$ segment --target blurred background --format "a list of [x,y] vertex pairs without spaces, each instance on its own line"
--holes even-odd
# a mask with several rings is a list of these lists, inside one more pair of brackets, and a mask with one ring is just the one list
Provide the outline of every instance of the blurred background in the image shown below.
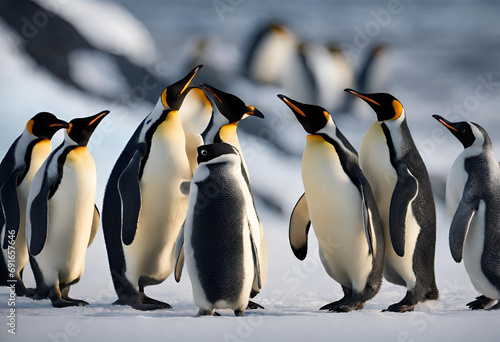
[[[438,252],[436,260],[439,286],[447,293],[464,288],[475,294],[462,266],[453,263],[447,245],[447,234],[450,221],[444,209],[444,192],[447,174],[462,145],[430,116],[437,113],[453,121],[469,120],[481,124],[489,133],[498,152],[500,148],[500,30],[498,26],[500,4],[495,1],[445,1],[419,0],[333,1],[329,0],[285,1],[216,0],[212,1],[138,1],[58,0],[48,1],[0,0],[0,101],[1,105],[0,152],[2,157],[31,116],[41,111],[49,111],[66,120],[107,109],[112,112],[99,126],[89,145],[96,162],[99,182],[96,203],[101,208],[104,187],[114,162],[140,121],[149,113],[164,87],[185,75],[194,65],[205,64],[193,83],[204,82],[234,94],[264,113],[265,119],[250,118],[241,123],[239,136],[248,165],[256,198],[256,204],[268,237],[270,265],[269,289],[292,288],[284,272],[298,263],[287,244],[288,221],[292,208],[303,191],[300,168],[301,155],[305,142],[305,133],[290,111],[275,95],[282,93],[300,101],[322,105],[331,113],[339,128],[357,150],[366,130],[377,117],[366,104],[343,91],[347,87],[366,92],[390,92],[404,104],[410,129],[431,175],[438,209]],[[100,234],[86,256],[88,273],[75,288],[75,296],[89,288],[97,289],[110,285],[103,239]],[[318,281],[304,282],[292,291],[322,293],[325,301],[332,297],[331,288],[340,296],[340,289],[318,265],[314,238],[311,233],[311,256],[317,262],[307,278]],[[169,296],[179,291],[171,278],[164,285],[147,288]],[[263,290],[261,302],[270,303],[270,291]],[[183,286],[186,299],[190,296],[190,286]],[[112,293],[101,301],[109,303],[114,300]],[[61,138],[59,132],[53,143],[54,147]],[[401,288],[393,287],[395,292],[402,292]]]

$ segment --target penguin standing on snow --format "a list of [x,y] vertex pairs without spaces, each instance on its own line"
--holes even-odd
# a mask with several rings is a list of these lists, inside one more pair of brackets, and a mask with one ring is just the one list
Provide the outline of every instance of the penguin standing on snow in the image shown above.
[[[237,134],[237,126],[239,122],[249,116],[253,116],[264,118],[263,114],[253,106],[248,106],[240,99],[234,95],[219,90],[203,83],[201,87],[211,99],[215,105],[213,108],[213,113],[209,123],[202,135],[203,140],[205,144],[224,142],[233,146],[238,150],[241,159],[243,176],[251,194],[251,189],[247,165],[243,157]],[[267,278],[267,246],[262,225],[259,220],[259,226],[252,225],[254,237],[258,247],[259,260],[261,269],[261,287],[258,286],[257,277],[255,279],[251,296],[253,298],[259,293],[261,288],[265,285]],[[180,281],[184,259],[182,245],[183,247],[183,233],[182,230],[176,245],[176,258],[175,277],[177,281]],[[263,308],[258,304],[251,301],[248,303],[250,309]],[[254,215],[258,217],[254,206],[249,209],[253,212],[247,215]]]
[[476,290],[483,294],[466,305],[473,310],[489,308],[500,299],[500,256],[499,252],[500,230],[500,168],[493,151],[492,143],[486,131],[479,125],[469,122],[450,122],[438,115],[432,116],[446,127],[463,145],[464,149],[454,162],[447,180],[446,193],[446,203],[448,211],[452,219],[449,236],[449,241],[452,257],[458,264],[463,258],[466,270]]
[[434,266],[436,235],[436,218],[434,200],[428,173],[424,163],[415,145],[407,124],[405,111],[400,101],[387,93],[363,94],[347,88],[346,91],[366,101],[376,113],[378,120],[370,126],[362,141],[360,152],[360,165],[372,188],[384,228],[385,244],[385,253],[384,276],[389,282],[406,287],[408,292],[401,301],[389,306],[387,311],[400,312],[412,311],[417,303],[425,301],[438,299],[438,291],[435,281]]
[[302,175],[305,191],[292,212],[289,231],[290,244],[294,253],[299,260],[304,260],[307,253],[307,235],[311,222],[318,239],[320,258],[329,276],[340,283],[344,292],[344,298],[321,307],[333,312],[345,312],[362,309],[366,301],[374,297],[380,288],[382,280],[384,253],[384,243],[383,230],[378,211],[370,185],[364,176],[358,164],[357,152],[338,129],[330,114],[319,106],[304,104],[282,95],[278,95],[290,108],[308,134],[302,161]]
[[48,295],[54,307],[81,306],[89,304],[85,301],[69,298],[70,286],[78,283],[84,272],[86,250],[96,235],[99,224],[99,213],[95,204],[96,186],[96,169],[94,161],[86,146],[94,130],[109,111],[103,111],[93,116],[71,120],[65,133],[64,140],[49,156],[34,176],[27,203],[26,228],[30,254],[33,256],[32,263],[39,296],[44,297]]
[[154,109],[142,122],[136,130],[122,152],[113,168],[106,187],[103,204],[103,229],[112,279],[118,298],[115,304],[127,305],[140,310],[151,310],[172,307],[168,304],[149,297],[144,293],[144,287],[161,283],[170,275],[174,267],[174,246],[185,217],[187,208],[188,196],[181,191],[181,184],[191,180],[192,174],[186,153],[185,138],[178,112],[189,89],[189,85],[201,67],[199,65],[181,80],[165,88]]
[[185,251],[185,260],[192,285],[194,301],[199,308],[199,315],[214,315],[216,309],[230,308],[234,310],[235,315],[241,316],[248,304],[254,281],[256,278],[258,289],[261,285],[258,249],[253,233],[258,231],[260,223],[255,212],[252,195],[243,172],[241,159],[238,151],[234,146],[224,143],[217,143],[198,147],[198,167],[191,182],[188,210],[184,227]]
[[10,275],[7,268],[7,262],[12,260],[10,251],[15,250],[15,259],[13,263],[15,267],[15,288],[17,296],[30,296],[34,294],[26,288],[22,279],[23,272],[29,258],[26,237],[25,223],[26,213],[26,205],[32,180],[35,174],[51,152],[51,144],[50,140],[57,131],[62,128],[68,128],[68,123],[58,119],[52,113],[41,112],[29,120],[24,131],[14,142],[0,164],[0,204],[3,212],[0,212],[0,227],[3,231],[2,246],[0,256],[0,286],[8,286]]

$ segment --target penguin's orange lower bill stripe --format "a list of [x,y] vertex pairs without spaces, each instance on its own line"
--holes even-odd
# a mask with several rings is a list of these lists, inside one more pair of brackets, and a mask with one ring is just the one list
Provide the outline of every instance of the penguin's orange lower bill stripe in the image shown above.
[[306,117],[306,116],[303,112],[303,111],[299,109],[299,108],[290,102],[285,98],[282,99],[287,103],[288,107],[289,106],[298,113],[303,116]]
[[450,129],[454,130],[454,131],[458,132],[458,130],[445,122],[443,120],[439,119],[439,122]]

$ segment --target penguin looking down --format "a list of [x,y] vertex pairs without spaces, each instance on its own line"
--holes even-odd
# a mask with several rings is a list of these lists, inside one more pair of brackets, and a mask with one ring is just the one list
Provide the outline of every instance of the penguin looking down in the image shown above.
[[93,132],[110,111],[103,111],[95,115],[71,120],[65,133],[63,142],[50,154],[35,175],[29,192],[26,215],[26,233],[32,268],[35,275],[37,298],[49,297],[54,307],[81,306],[89,304],[87,302],[69,297],[70,286],[78,283],[84,273],[86,250],[95,237],[99,224],[99,213],[95,204],[97,180],[95,163],[86,146]]
[[[500,298],[500,257],[498,252],[500,237],[500,167],[493,151],[493,146],[488,134],[480,125],[470,122],[451,122],[438,115],[432,116],[448,129],[462,144],[464,149],[458,156],[452,166],[447,180],[446,191],[446,204],[449,214],[452,219],[449,234],[449,245],[453,259],[458,263],[463,259],[465,268],[474,287],[482,295],[466,305],[472,310],[485,309],[493,306]],[[496,303],[495,308],[500,307]]]
[[300,198],[291,215],[289,229],[290,244],[295,255],[300,260],[304,260],[307,253],[307,236],[311,223],[318,240],[320,259],[329,276],[341,284],[345,297],[319,308],[327,309],[331,312],[345,312],[362,309],[366,301],[374,297],[380,288],[382,280],[384,253],[384,240],[383,231],[376,203],[370,186],[359,166],[357,152],[339,130],[330,114],[324,108],[314,105],[304,104],[282,95],[277,95],[290,109],[308,134],[302,160],[302,176],[305,192]]
[[412,311],[417,303],[425,301],[438,299],[438,290],[436,286],[434,268],[436,233],[436,217],[434,201],[431,185],[426,167],[416,147],[407,124],[405,111],[401,102],[391,95],[386,93],[365,94],[349,89],[344,90],[362,99],[376,112],[377,120],[368,129],[363,139],[360,150],[360,166],[372,188],[384,228],[385,250],[384,277],[390,282],[407,288],[407,293],[401,301],[388,307],[387,311],[400,312]]
[[7,267],[7,260],[11,261],[9,250],[15,250],[15,276],[16,284],[15,288],[17,296],[34,296],[33,289],[27,289],[22,279],[23,273],[29,258],[26,237],[25,221],[26,217],[26,205],[32,180],[35,174],[51,152],[51,139],[56,132],[63,128],[68,128],[68,123],[47,112],[42,112],[37,114],[28,121],[23,132],[13,143],[0,164],[0,209],[0,229],[3,233],[1,241],[0,266],[0,286],[8,286],[9,273]]
[[174,247],[186,214],[188,197],[182,190],[181,184],[191,181],[192,175],[186,151],[185,135],[178,111],[190,89],[190,84],[202,65],[194,69],[181,80],[165,88],[152,111],[138,126],[114,165],[106,186],[103,204],[103,229],[111,274],[118,300],[113,304],[128,305],[139,310],[149,310],[171,308],[169,304],[149,297],[143,292],[146,286],[159,284],[169,276],[174,268]]

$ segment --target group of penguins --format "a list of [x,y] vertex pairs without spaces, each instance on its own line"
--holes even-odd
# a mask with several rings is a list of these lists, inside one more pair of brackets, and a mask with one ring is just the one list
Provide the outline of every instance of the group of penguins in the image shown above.
[[[0,165],[0,186],[2,241],[0,257],[0,285],[10,286],[14,280],[16,295],[42,299],[49,298],[54,307],[84,306],[87,302],[69,297],[70,286],[79,282],[84,272],[86,249],[92,243],[101,220],[112,279],[118,299],[114,304],[127,305],[139,310],[164,309],[172,306],[145,295],[144,287],[162,282],[173,273],[176,280],[180,280],[184,263],[190,276],[194,301],[201,315],[218,315],[215,309],[231,309],[239,317],[248,309],[263,308],[252,300],[265,285],[267,278],[267,247],[263,228],[255,208],[247,167],[237,138],[237,123],[249,116],[264,117],[260,111],[237,97],[208,85],[190,86],[201,65],[179,81],[165,88],[156,105],[136,129],[115,164],[106,185],[101,216],[96,206],[96,169],[94,161],[86,146],[93,132],[109,112],[103,111],[95,115],[65,122],[46,112],[39,113],[29,120],[24,131],[13,143]],[[377,115],[377,119],[368,130],[362,142],[359,154],[337,127],[331,114],[320,106],[302,103],[283,95],[277,95],[292,112],[307,133],[306,144],[302,159],[302,178],[305,191],[293,209],[289,226],[290,246],[299,260],[306,258],[308,233],[311,223],[318,240],[320,259],[328,275],[341,285],[345,296],[320,308],[334,312],[358,310],[379,291],[383,279],[408,288],[405,297],[385,310],[395,312],[412,311],[419,302],[438,299],[434,268],[436,229],[435,208],[429,175],[412,138],[402,103],[388,93],[367,94],[345,89],[351,94],[365,101]],[[500,297],[500,255],[497,248],[500,235],[500,167],[494,156],[491,141],[482,126],[468,122],[450,122],[440,116],[434,115],[463,145],[464,149],[453,164],[448,180],[446,194],[447,209],[452,217],[449,239],[453,259],[457,262],[463,260],[473,285],[482,295],[467,305],[472,309],[491,308]],[[201,134],[190,134],[181,118],[183,102],[194,102],[187,94],[195,94],[202,104],[191,108],[209,113],[209,121]],[[27,289],[22,281],[23,271],[29,261],[35,277],[37,288]],[[52,151],[50,140],[59,129],[64,129],[64,141]],[[15,259],[10,252],[15,247]]]

